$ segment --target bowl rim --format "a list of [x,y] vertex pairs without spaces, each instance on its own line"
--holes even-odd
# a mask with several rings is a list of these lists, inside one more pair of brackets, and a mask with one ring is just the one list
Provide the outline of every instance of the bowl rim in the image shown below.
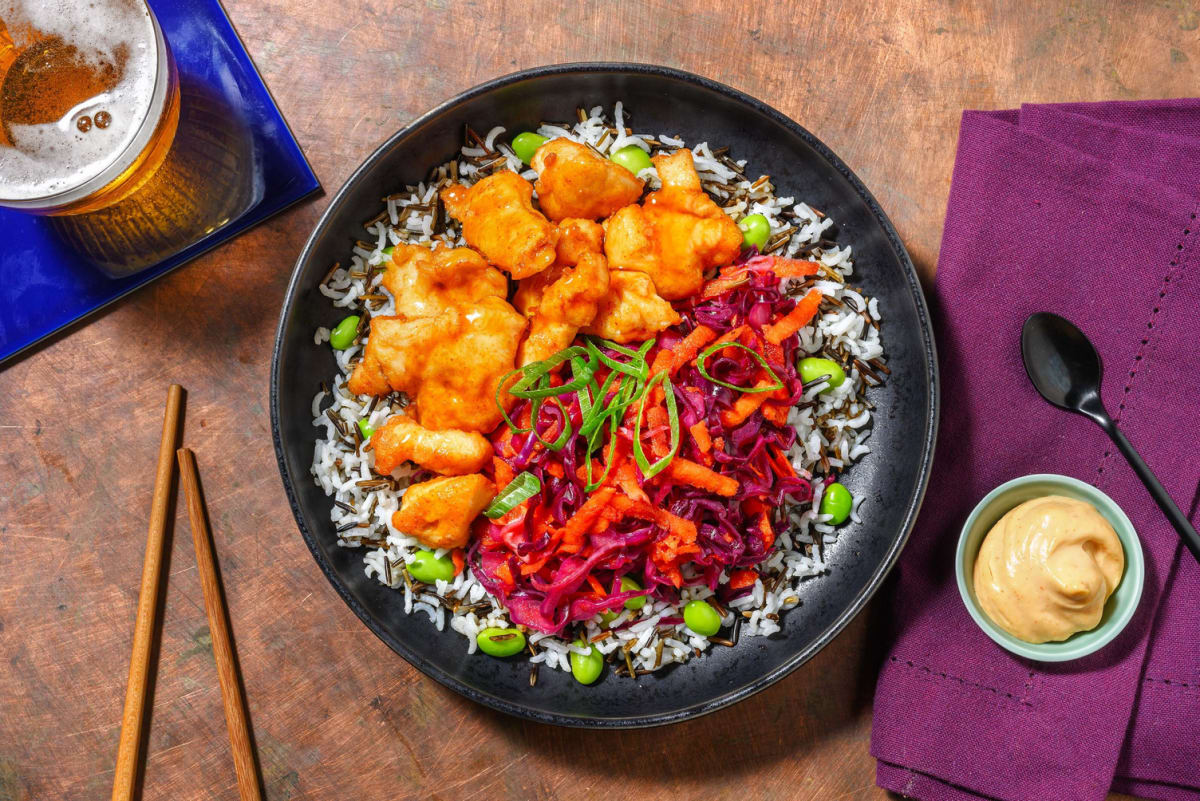
[[[801,125],[764,102],[728,85],[676,68],[647,63],[597,61],[552,64],[516,71],[482,82],[442,102],[390,135],[346,178],[321,215],[297,257],[282,303],[272,354],[269,396],[272,437],[282,481],[296,523],[317,564],[342,600],[375,635],[420,672],[470,700],[520,718],[569,727],[601,729],[643,728],[668,724],[704,715],[739,702],[775,683],[817,654],[860,613],[894,566],[913,529],[929,484],[939,424],[940,396],[939,366],[930,313],[915,267],[892,222],[862,181],[832,150]],[[436,668],[381,626],[355,598],[322,553],[315,534],[307,525],[296,487],[306,476],[292,476],[281,435],[279,379],[286,331],[299,294],[302,269],[321,236],[359,179],[397,142],[441,114],[466,101],[519,81],[547,76],[605,72],[670,78],[704,88],[744,105],[786,129],[825,159],[849,184],[877,222],[898,260],[915,307],[928,391],[915,490],[897,524],[898,534],[862,589],[822,633],[778,667],[741,686],[703,702],[669,712],[610,718],[588,718],[530,708],[479,690]]]
[[[955,574],[960,596],[971,618],[988,637],[1010,653],[1039,662],[1068,662],[1093,654],[1108,645],[1124,630],[1136,612],[1144,589],[1145,559],[1137,529],[1119,504],[1106,493],[1093,485],[1071,476],[1049,473],[1034,473],[1008,480],[988,492],[975,506],[965,520],[959,534],[955,556]],[[972,595],[966,575],[965,564],[968,536],[973,526],[983,512],[1012,490],[1035,482],[1042,482],[1067,487],[1101,502],[1105,508],[1093,503],[1105,518],[1109,519],[1106,509],[1115,512],[1116,520],[1111,520],[1125,553],[1125,569],[1118,587],[1105,603],[1110,603],[1125,583],[1131,581],[1133,588],[1130,602],[1119,612],[1089,631],[1101,630],[1099,635],[1083,645],[1071,643],[1075,636],[1059,642],[1029,643],[1017,639],[1001,629],[986,615]]]

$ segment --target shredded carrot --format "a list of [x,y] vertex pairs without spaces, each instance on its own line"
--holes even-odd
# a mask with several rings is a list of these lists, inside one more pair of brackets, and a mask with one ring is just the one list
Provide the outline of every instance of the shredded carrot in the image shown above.
[[672,375],[689,362],[696,358],[700,351],[717,337],[716,332],[710,327],[703,325],[698,325],[695,329],[682,339],[676,346],[673,353],[673,364],[671,368]]
[[578,552],[586,539],[587,533],[596,522],[616,492],[615,488],[606,486],[599,489],[589,497],[563,526],[562,549],[574,553]]
[[563,466],[560,462],[551,462],[545,466],[545,471],[551,475],[558,478],[563,478],[565,474]]
[[666,348],[659,350],[652,362],[649,371],[649,378],[659,373],[671,370],[674,359],[673,354]]
[[723,344],[739,340],[749,329],[745,324],[734,327],[714,341],[713,344]]
[[778,278],[802,278],[817,274],[820,268],[818,262],[791,259],[780,257],[776,257],[772,270]]
[[724,451],[725,441],[724,437],[715,437],[713,440],[713,444],[714,450],[719,451]]
[[[722,412],[720,418],[723,425],[727,428],[732,428],[740,425],[766,402],[768,393],[764,392],[746,393],[739,396],[731,408]],[[755,387],[763,387],[770,386],[772,382],[765,379],[760,379],[756,382]]]
[[727,587],[731,590],[737,590],[752,586],[758,580],[758,573],[754,570],[750,569],[734,570],[730,575]]
[[772,424],[778,427],[785,427],[787,423],[789,411],[787,407],[774,402],[765,402],[760,410],[764,418]]
[[778,448],[774,447],[768,447],[767,450],[768,459],[777,473],[781,477],[794,477],[796,474],[794,467]]
[[533,562],[525,563],[520,566],[520,572],[522,576],[528,576],[537,573],[550,559],[554,554],[553,549],[547,549],[546,554],[541,558]]
[[792,311],[776,322],[764,327],[764,336],[767,341],[777,344],[781,343],[809,322],[816,315],[822,296],[818,290],[814,289],[808,292],[796,305]]
[[511,467],[503,459],[493,456],[493,467],[497,492],[501,491],[511,483],[515,476],[515,474]]
[[[820,267],[817,262],[792,259],[773,255],[770,270],[779,278],[800,278],[818,274]],[[731,267],[722,268],[720,273],[723,278],[731,278],[742,275],[750,271],[750,264],[746,263]]]
[[504,560],[496,570],[497,577],[505,586],[510,587],[515,586],[515,580],[512,574],[511,568],[508,562]]
[[736,479],[719,474],[705,466],[687,459],[677,457],[667,466],[667,471],[671,478],[682,484],[686,484],[707,490],[726,497],[731,497],[737,493],[739,485]]
[[743,274],[738,274],[724,275],[706,283],[701,293],[701,298],[705,299],[715,297],[730,291],[746,283],[749,279]]
[[785,363],[785,357],[783,349],[779,344],[770,342],[763,342],[761,349],[762,354],[769,364],[781,366]]
[[669,417],[665,406],[655,405],[646,410],[646,423],[651,432],[651,448],[655,458],[660,459],[666,456],[669,452]]
[[771,526],[769,518],[765,510],[760,516],[759,525],[759,529],[765,548],[768,549],[773,546],[775,539],[775,534]]
[[701,420],[689,427],[689,431],[699,450],[704,453],[710,453],[712,449],[713,443],[706,424],[703,420]]
[[465,555],[462,548],[456,548],[451,553],[451,557],[454,568],[454,575],[457,576],[461,574],[465,567]]
[[633,499],[648,502],[648,497],[637,481],[633,462],[628,460],[621,463],[615,468],[616,478],[616,483],[623,493]]
[[598,579],[593,575],[589,573],[586,578],[595,595],[602,597],[606,597],[608,593]]

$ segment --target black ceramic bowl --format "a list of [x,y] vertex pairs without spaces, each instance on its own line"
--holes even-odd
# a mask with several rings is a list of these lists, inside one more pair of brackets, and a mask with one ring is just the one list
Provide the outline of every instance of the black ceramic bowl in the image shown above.
[[[935,436],[938,403],[936,365],[928,315],[912,264],[889,220],[853,172],[808,131],[768,106],[726,86],[683,72],[655,66],[599,63],[546,67],[510,75],[478,86],[436,108],[391,137],[361,165],[333,199],[298,259],[283,306],[274,352],[271,389],[273,436],[283,479],[300,531],[320,566],[345,602],[382,640],[421,671],[467,697],[508,713],[556,724],[593,727],[629,727],[662,724],[700,715],[745,698],[786,675],[828,643],[862,608],[894,562],[910,531],[925,489]],[[426,177],[432,167],[455,156],[467,122],[480,132],[501,124],[511,133],[534,128],[539,120],[571,117],[576,107],[602,105],[609,110],[618,99],[630,110],[638,130],[679,134],[689,142],[731,146],[734,158],[748,158],[751,174],[770,173],[780,195],[795,195],[832,216],[839,228],[838,241],[853,246],[858,281],[880,304],[890,380],[870,395],[877,407],[870,453],[842,479],[856,496],[863,496],[862,523],[849,526],[829,552],[830,573],[801,583],[801,605],[785,614],[782,632],[770,638],[743,638],[736,648],[715,648],[702,658],[634,681],[609,675],[593,686],[583,686],[561,671],[544,671],[531,689],[527,662],[466,655],[466,640],[450,630],[438,633],[424,615],[404,616],[401,594],[363,576],[362,551],[338,548],[330,522],[331,502],[308,475],[317,431],[311,424],[310,403],[321,381],[336,373],[329,345],[314,346],[313,331],[339,316],[316,287],[333,262],[345,261],[354,240],[364,235],[361,223],[378,213],[383,195]]]

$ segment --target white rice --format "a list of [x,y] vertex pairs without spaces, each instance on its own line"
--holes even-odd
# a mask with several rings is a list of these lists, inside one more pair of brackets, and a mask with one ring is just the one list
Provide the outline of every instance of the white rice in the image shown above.
[[[405,613],[422,612],[439,631],[448,626],[466,639],[468,654],[477,652],[477,634],[487,627],[511,627],[507,614],[467,569],[453,580],[431,588],[411,584],[405,568],[422,544],[390,524],[408,480],[401,474],[385,486],[372,471],[374,455],[363,451],[355,430],[360,419],[376,428],[401,407],[397,396],[375,399],[350,395],[345,383],[365,340],[366,324],[361,337],[347,350],[335,351],[339,373],[312,401],[313,425],[319,430],[311,470],[315,482],[335,501],[330,518],[339,546],[365,548],[365,574],[403,592]],[[870,452],[869,439],[872,408],[864,398],[865,380],[857,368],[850,368],[842,385],[824,393],[825,384],[810,387],[787,419],[799,434],[788,456],[799,473],[812,476],[814,499],[788,509],[791,526],[777,533],[777,549],[758,569],[772,580],[769,589],[760,577],[751,592],[730,602],[724,626],[740,616],[742,636],[769,636],[780,631],[780,613],[799,605],[798,583],[827,572],[826,556],[840,535],[827,516],[817,513],[826,480]],[[851,249],[824,240],[833,221],[794,197],[777,197],[767,175],[751,182],[745,174],[746,160],[731,161],[702,142],[691,148],[705,188],[734,220],[755,212],[768,218],[772,237],[791,229],[791,237],[778,255],[816,260],[829,269],[815,287],[839,302],[800,331],[801,351],[814,354],[824,349],[866,362],[883,359],[878,301],[847,284],[855,272]],[[532,180],[536,178],[501,139],[505,129],[497,126],[461,150],[460,160],[439,167],[429,179],[386,198],[382,216],[365,227],[369,238],[353,247],[348,265],[336,268],[318,288],[336,308],[362,310],[364,294],[378,296],[366,304],[371,315],[391,314],[394,303],[381,284],[384,248],[402,241],[450,246],[463,244],[453,221],[434,219],[439,188],[453,179],[468,185],[494,160]],[[714,594],[706,587],[684,587],[679,605],[651,599],[640,611],[624,610],[605,628],[598,616],[584,625],[589,639],[612,633],[594,644],[603,655],[627,650],[634,669],[649,670],[687,660],[709,648],[712,642],[662,618],[682,618],[682,604]],[[589,109],[575,124],[542,124],[536,132],[547,137],[565,137],[591,145],[605,155],[631,144],[646,150],[685,147],[684,139],[666,134],[627,133],[623,105],[617,102],[611,126],[600,107]],[[569,652],[582,650],[557,637],[530,632],[531,664],[570,671]],[[661,185],[652,166],[640,174],[653,189]],[[313,335],[318,347],[329,341],[330,329],[321,327]],[[850,521],[858,524],[862,497],[854,498]],[[840,536],[853,536],[852,524]],[[459,610],[447,616],[447,604]]]

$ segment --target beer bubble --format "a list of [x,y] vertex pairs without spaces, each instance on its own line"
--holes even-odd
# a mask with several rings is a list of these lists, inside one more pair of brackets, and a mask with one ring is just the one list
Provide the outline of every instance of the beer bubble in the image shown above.
[[[77,119],[76,124],[77,129],[81,132],[86,132],[90,130],[92,126],[92,119],[86,115],[82,115]],[[97,115],[97,125],[99,125],[99,115]],[[106,125],[102,125],[99,127],[106,127]]]
[[103,129],[107,128],[112,123],[112,118],[109,112],[103,110],[96,113],[95,118],[95,123],[98,128]]

